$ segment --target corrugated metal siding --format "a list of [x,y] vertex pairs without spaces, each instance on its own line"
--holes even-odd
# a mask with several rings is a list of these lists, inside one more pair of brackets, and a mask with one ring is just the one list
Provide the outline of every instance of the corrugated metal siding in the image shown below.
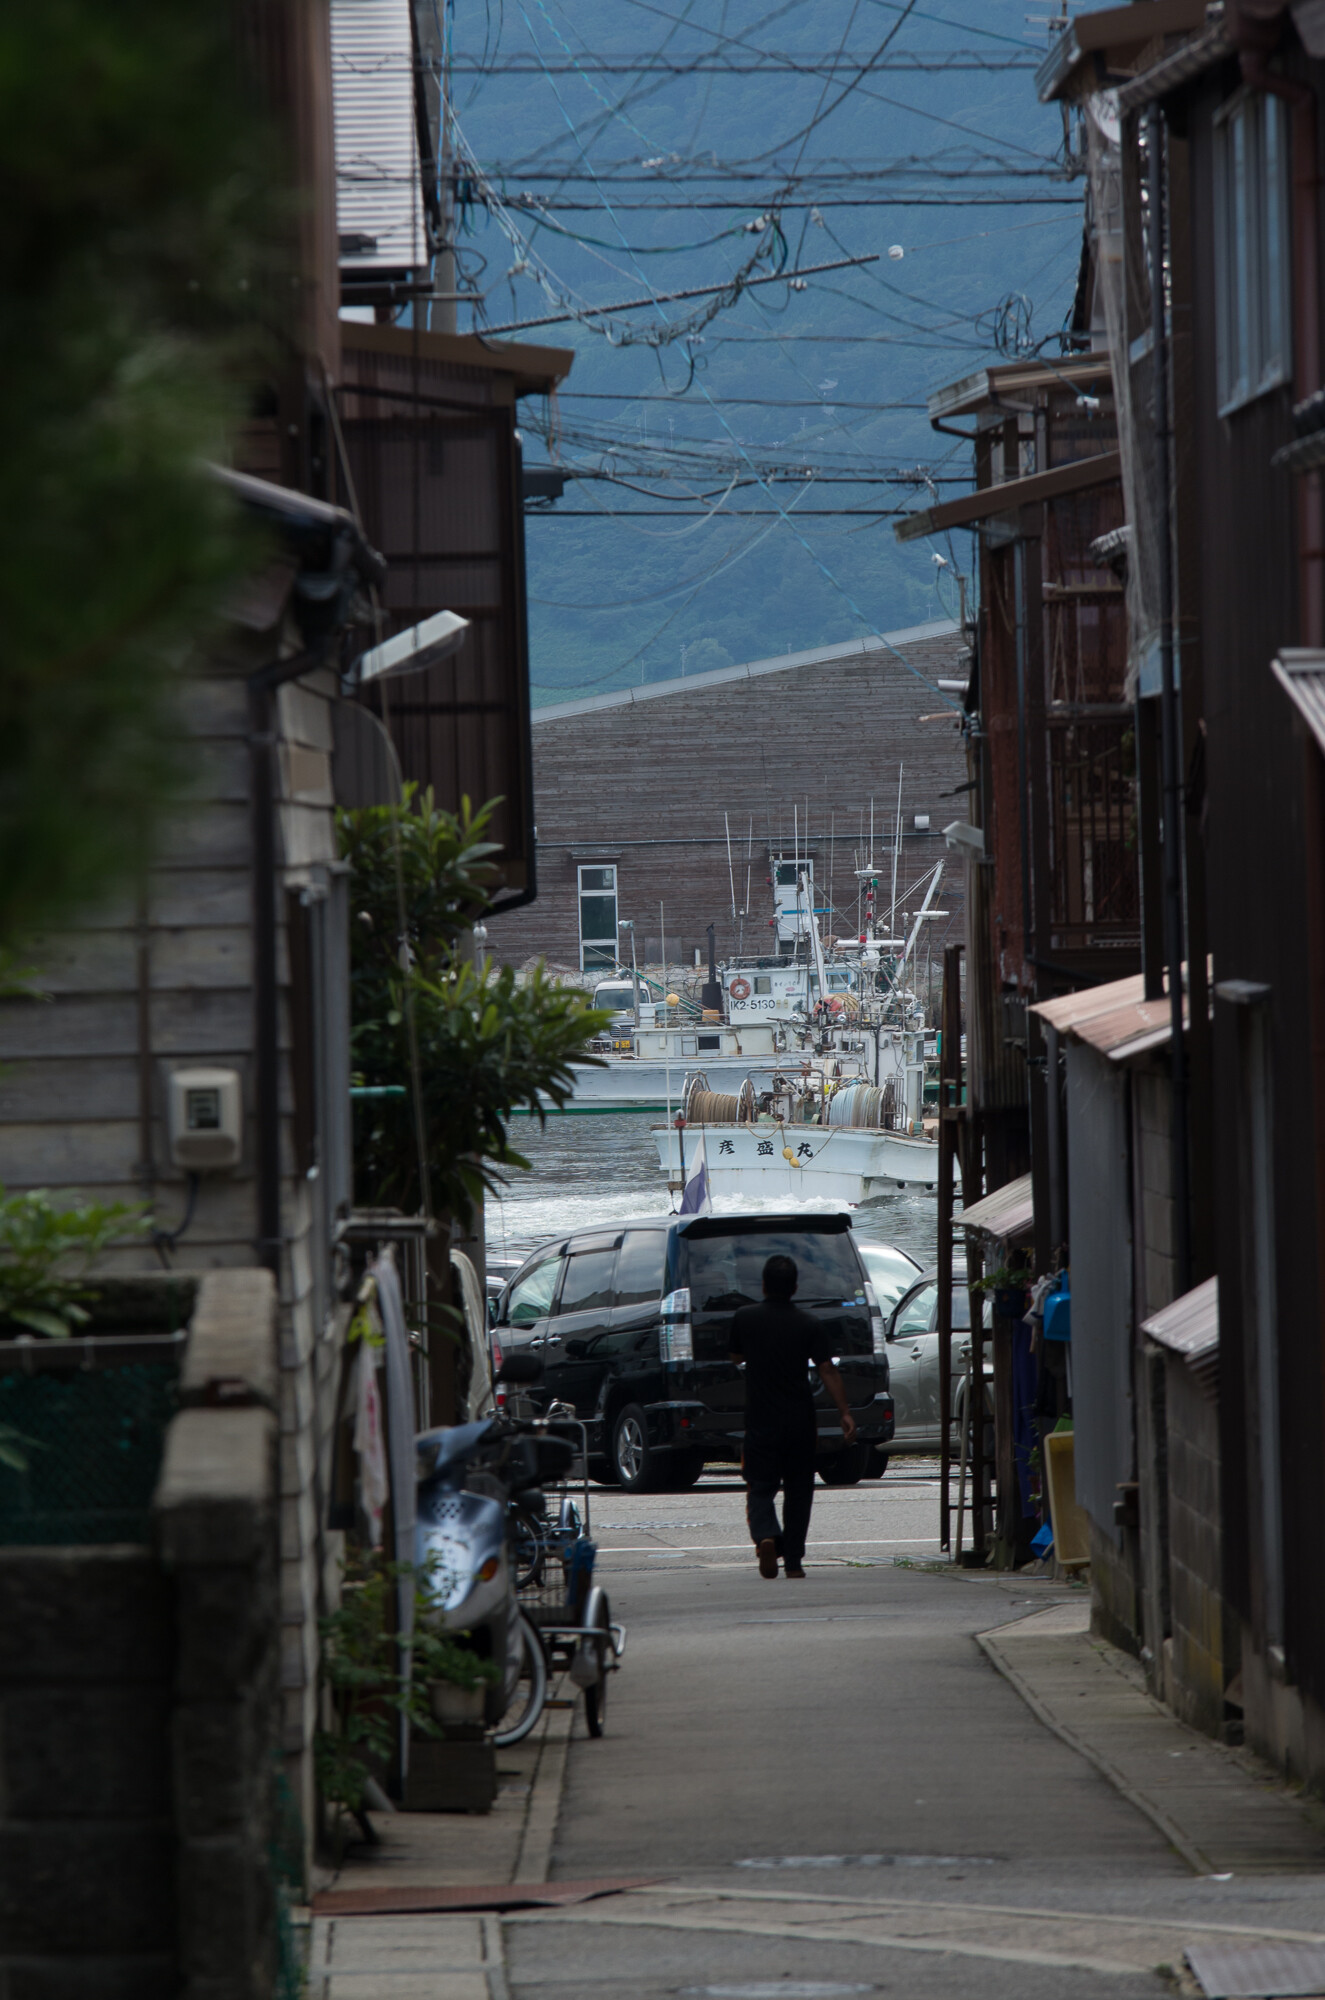
[[[1271,466],[1272,454],[1292,436],[1290,386],[1267,394],[1223,420],[1215,414],[1211,122],[1221,95],[1206,90],[1191,123],[1194,254],[1195,489],[1199,497],[1207,737],[1206,855],[1210,888],[1209,931],[1216,981],[1239,979],[1268,984],[1273,1084],[1275,1275],[1280,1377],[1282,1494],[1287,1650],[1290,1675],[1319,1700],[1325,1698],[1325,1599],[1316,1584],[1318,1524],[1325,1514],[1321,1301],[1317,1279],[1313,1100],[1310,1082],[1312,988],[1307,943],[1308,890],[1302,740],[1269,664],[1281,647],[1300,642],[1294,480]],[[1244,1312],[1239,1252],[1244,1222],[1235,1121],[1240,1089],[1240,1056],[1228,1009],[1217,1006],[1214,1056],[1216,1175],[1215,1235],[1219,1250],[1222,1374],[1234,1391],[1221,1401],[1225,1552],[1230,1597],[1244,1616],[1252,1615],[1256,1556],[1247,1533],[1251,1404],[1239,1388],[1255,1375]]]
[[1131,1371],[1132,1317],[1131,1277],[1132,1261],[1126,1078],[1090,1047],[1072,1043],[1067,1050],[1067,1122],[1072,1260],[1072,1356],[1077,1498],[1101,1532],[1120,1542],[1113,1515],[1119,1484],[1133,1477],[1134,1447]]
[[331,0],[331,34],[338,228],[340,235],[371,238],[375,248],[344,253],[341,263],[366,272],[423,268],[427,260],[414,102],[414,57],[409,0]]

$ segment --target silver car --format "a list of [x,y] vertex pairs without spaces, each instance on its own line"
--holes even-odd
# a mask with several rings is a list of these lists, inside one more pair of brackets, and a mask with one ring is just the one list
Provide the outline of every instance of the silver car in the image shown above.
[[[939,1336],[937,1330],[937,1277],[925,1273],[908,1289],[894,1307],[887,1328],[890,1381],[896,1412],[896,1434],[889,1448],[891,1453],[934,1453],[941,1444],[941,1403],[939,1389]],[[964,1392],[963,1375],[971,1353],[969,1292],[962,1275],[954,1274],[952,1305],[952,1390],[954,1415],[960,1415]]]
[[906,1253],[882,1242],[869,1240],[853,1225],[853,1237],[864,1264],[880,1309],[886,1320],[898,1302],[923,1274],[923,1267]]

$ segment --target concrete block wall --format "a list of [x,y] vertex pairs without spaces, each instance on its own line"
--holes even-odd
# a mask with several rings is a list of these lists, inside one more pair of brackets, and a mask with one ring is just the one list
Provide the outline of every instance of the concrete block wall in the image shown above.
[[6,2000],[264,2000],[275,1991],[278,1962],[277,1910],[271,1868],[280,1731],[276,1296],[266,1272],[234,1269],[203,1278],[181,1375],[182,1409],[170,1425],[154,1503],[154,1546],[0,1549],[0,1992]]
[[1182,1720],[1217,1737],[1224,1733],[1224,1690],[1229,1673],[1225,1655],[1221,1546],[1220,1461],[1217,1403],[1178,1356],[1165,1356],[1167,1435],[1169,1560],[1171,1636],[1166,1643],[1166,1697]]
[[152,1550],[115,1545],[92,1548],[0,1548],[0,1990],[7,2000],[162,2000],[177,1993],[177,1903],[173,1859],[171,1708],[175,1631],[173,1591]]

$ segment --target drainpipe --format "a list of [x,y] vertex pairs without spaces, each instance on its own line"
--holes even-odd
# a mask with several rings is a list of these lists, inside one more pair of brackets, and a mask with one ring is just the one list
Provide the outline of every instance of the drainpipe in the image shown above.
[[1173,1198],[1176,1294],[1181,1297],[1191,1286],[1190,1179],[1186,1057],[1183,1016],[1184,917],[1181,843],[1183,799],[1180,716],[1177,697],[1173,635],[1174,593],[1172,555],[1168,343],[1164,275],[1165,215],[1164,120],[1157,106],[1152,106],[1149,116],[1150,267],[1155,439],[1160,522],[1159,561],[1163,833],[1162,852],[1165,949],[1169,978],[1171,1066],[1171,1182]]
[[247,677],[252,886],[256,1160],[256,1247],[259,1264],[271,1271],[280,1288],[282,1242],[281,1217],[277,854],[277,778],[275,700],[277,688],[325,663],[326,654],[315,650],[268,663]]
[[1018,813],[1021,873],[1023,962],[1032,962],[1031,927],[1032,922],[1029,811],[1029,766],[1026,707],[1027,697],[1027,607],[1025,602],[1026,574],[1024,539],[1019,535],[1014,547],[1015,657],[1017,704]]

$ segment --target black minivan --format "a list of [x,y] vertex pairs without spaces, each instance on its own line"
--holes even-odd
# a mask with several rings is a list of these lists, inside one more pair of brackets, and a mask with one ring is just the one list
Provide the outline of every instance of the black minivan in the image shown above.
[[587,1425],[591,1473],[633,1491],[686,1490],[709,1463],[739,1463],[744,1432],[744,1380],[730,1353],[731,1320],[739,1307],[762,1299],[762,1266],[773,1253],[793,1256],[800,1276],[795,1302],[829,1331],[858,1429],[856,1445],[844,1448],[838,1414],[822,1385],[816,1383],[821,1475],[829,1484],[852,1484],[861,1477],[872,1449],[892,1439],[893,1412],[883,1320],[845,1215],[799,1213],[742,1218],[674,1215],[574,1233],[536,1250],[504,1288],[497,1303],[492,1342],[501,1355],[528,1350],[544,1363],[540,1399],[567,1403]]

